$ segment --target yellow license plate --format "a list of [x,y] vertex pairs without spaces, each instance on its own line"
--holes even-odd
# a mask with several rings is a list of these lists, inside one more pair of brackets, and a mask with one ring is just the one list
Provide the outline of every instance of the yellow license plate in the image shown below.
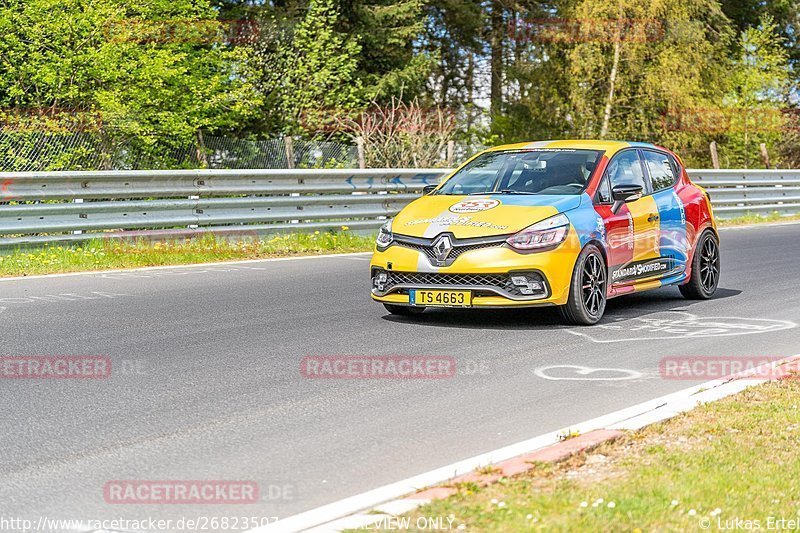
[[428,306],[466,307],[471,305],[472,294],[471,291],[445,290],[409,290],[409,303],[413,305]]

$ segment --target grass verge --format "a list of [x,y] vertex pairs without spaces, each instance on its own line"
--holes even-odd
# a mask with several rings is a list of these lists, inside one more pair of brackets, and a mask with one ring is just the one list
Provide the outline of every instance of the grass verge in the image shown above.
[[[79,246],[47,246],[37,249],[21,249],[0,255],[0,277],[21,276],[54,273],[118,269],[167,265],[178,265],[236,260],[334,253],[363,252],[373,250],[374,238],[343,230],[339,232],[317,232],[310,234],[291,234],[268,237],[263,240],[228,241],[209,235],[192,239],[163,242],[154,242],[147,240],[114,242],[110,240],[91,241]],[[775,212],[765,216],[750,215],[718,222],[721,227],[782,221],[800,220],[800,216],[786,217]]]
[[433,502],[408,515],[412,530],[420,517],[454,517],[453,527],[464,530],[512,532],[528,530],[563,531],[682,531],[750,529],[742,523],[760,524],[760,529],[800,529],[800,462],[797,455],[800,442],[800,380],[792,378],[753,387],[739,394],[703,406],[672,419],[629,434],[558,464],[537,465],[528,473],[481,488],[471,484],[447,499]]
[[168,265],[180,265],[235,260],[370,251],[374,245],[374,237],[359,235],[347,231],[280,235],[260,240],[227,241],[211,235],[190,239],[164,242],[136,241],[90,241],[81,246],[47,246],[39,249],[17,250],[5,255],[0,255],[0,277],[20,276],[53,273],[116,269]]
[[723,227],[735,226],[776,222],[787,222],[800,220],[800,214],[796,215],[783,215],[778,212],[773,212],[765,215],[750,214],[730,219],[722,220],[718,220],[718,226]]

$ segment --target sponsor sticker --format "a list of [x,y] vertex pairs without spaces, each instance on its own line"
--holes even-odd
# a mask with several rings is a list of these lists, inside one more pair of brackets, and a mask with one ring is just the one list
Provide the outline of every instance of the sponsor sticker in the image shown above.
[[617,269],[612,272],[612,281],[616,282],[653,276],[671,269],[671,259],[658,259],[625,265]]
[[490,199],[478,199],[476,200],[464,200],[453,205],[448,209],[454,213],[470,213],[483,211],[491,209],[500,204],[500,200]]
[[508,226],[489,223],[490,222],[472,220],[472,217],[466,216],[439,216],[439,217],[411,220],[405,223],[406,226],[410,226],[424,224],[434,224],[442,226],[457,226],[472,227],[503,230],[508,229]]

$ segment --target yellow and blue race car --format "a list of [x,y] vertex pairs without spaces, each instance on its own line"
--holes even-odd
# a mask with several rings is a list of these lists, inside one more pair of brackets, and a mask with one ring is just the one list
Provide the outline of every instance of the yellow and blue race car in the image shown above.
[[684,297],[695,299],[709,299],[717,288],[720,271],[719,239],[708,194],[691,181],[680,158],[669,150],[645,143],[583,140],[579,141],[547,141],[500,146],[474,156],[436,186],[426,187],[424,196],[412,202],[380,229],[371,263],[372,297],[393,314],[408,315],[421,313],[428,307],[502,308],[547,305],[558,305],[564,320],[573,324],[594,324],[602,318],[608,298],[669,285],[678,285]]

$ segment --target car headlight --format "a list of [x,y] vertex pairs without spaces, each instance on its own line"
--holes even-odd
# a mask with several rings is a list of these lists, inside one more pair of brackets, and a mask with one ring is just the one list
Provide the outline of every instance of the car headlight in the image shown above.
[[535,224],[508,238],[506,242],[512,247],[519,250],[533,250],[554,247],[564,241],[568,232],[570,223],[568,218],[563,214],[558,214]]
[[389,246],[392,242],[393,238],[392,233],[392,220],[387,220],[381,227],[377,236],[376,243],[379,248],[385,248]]

